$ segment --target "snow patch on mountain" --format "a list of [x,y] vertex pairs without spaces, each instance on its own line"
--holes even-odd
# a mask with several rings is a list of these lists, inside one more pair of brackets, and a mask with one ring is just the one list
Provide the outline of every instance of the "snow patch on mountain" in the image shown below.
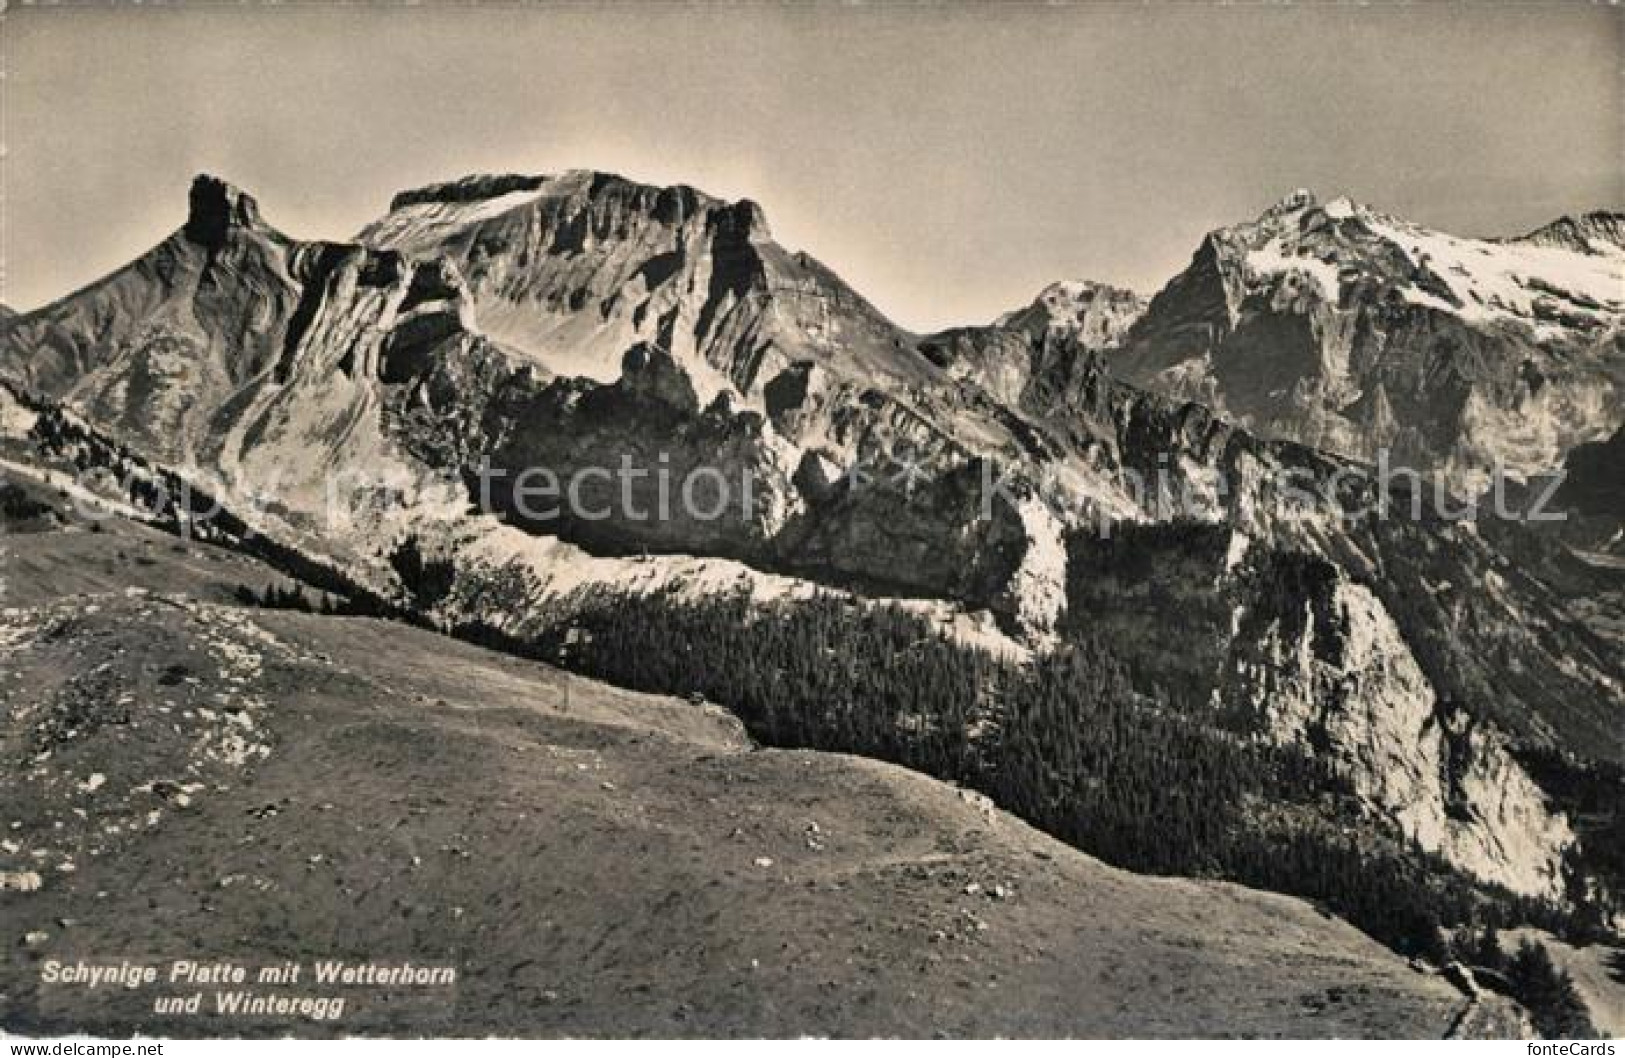
[[1340,299],[1341,285],[1337,267],[1333,264],[1311,256],[1287,255],[1281,240],[1277,239],[1246,255],[1247,268],[1255,275],[1274,275],[1286,273],[1302,274],[1312,280],[1327,301],[1335,304]]
[[1340,220],[1354,216],[1357,208],[1349,198],[1340,196],[1326,203],[1322,210],[1329,218]]
[[549,194],[545,187],[529,190],[517,190],[496,195],[488,199],[462,202],[429,201],[410,204],[394,210],[369,229],[370,237],[389,244],[408,244],[420,242],[435,242],[445,238],[458,229],[472,226],[533,204]]

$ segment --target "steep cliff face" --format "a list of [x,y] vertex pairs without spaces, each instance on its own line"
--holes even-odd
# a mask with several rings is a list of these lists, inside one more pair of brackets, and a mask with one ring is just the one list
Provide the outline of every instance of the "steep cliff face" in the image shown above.
[[1605,440],[1580,446],[1571,451],[1566,461],[1564,481],[1553,498],[1558,504],[1587,515],[1611,516],[1618,519],[1625,519],[1625,426]]
[[[1068,608],[1061,634],[1102,639],[1123,660],[1134,683],[1164,702],[1239,735],[1301,750],[1328,768],[1356,813],[1384,833],[1412,841],[1472,875],[1533,896],[1562,897],[1565,861],[1581,843],[1567,819],[1509,753],[1504,719],[1524,710],[1461,691],[1461,671],[1489,651],[1470,639],[1455,652],[1441,651],[1411,610],[1398,610],[1371,581],[1349,573],[1357,564],[1308,553],[1295,543],[1219,523],[1167,522],[1119,529],[1107,538],[1080,532],[1068,539]],[[1558,744],[1575,745],[1598,736],[1589,728],[1563,735]],[[1609,694],[1593,703],[1600,719],[1611,716],[1617,698]],[[1507,699],[1527,700],[1519,690],[1508,687]],[[1547,679],[1557,678],[1556,667],[1542,667]]]
[[1034,337],[1030,333],[1000,326],[955,328],[926,337],[920,343],[920,351],[951,378],[975,385],[1005,405],[1017,405],[1033,371]]
[[1577,446],[1569,452],[1563,466],[1561,480],[1547,504],[1552,511],[1563,513],[1563,520],[1548,527],[1564,540],[1583,550],[1615,558],[1625,557],[1625,425],[1606,439]]
[[1625,251],[1617,241],[1621,216],[1601,213],[1563,220],[1520,239],[1499,242],[1451,237],[1340,199],[1322,204],[1307,192],[1297,192],[1254,221],[1210,233],[1185,271],[1161,290],[1124,340],[1113,369],[1125,379],[1182,399],[1199,400],[1252,429],[1368,460],[1388,448],[1395,463],[1437,471],[1463,494],[1476,495],[1488,469],[1498,464],[1522,475],[1555,468],[1572,446],[1604,436],[1619,425],[1625,379]]
[[1544,795],[1510,757],[1499,736],[1482,728],[1467,714],[1441,702],[1386,609],[1370,590],[1349,580],[1330,564],[1293,560],[1288,579],[1240,610],[1217,699],[1243,730],[1311,752],[1347,783],[1364,809],[1397,828],[1402,835],[1470,873],[1526,895],[1556,900],[1565,897],[1564,861],[1577,839],[1566,817],[1550,808]]
[[[1053,550],[1055,513],[1036,507],[1029,429],[931,355],[816,261],[778,246],[753,202],[724,203],[688,188],[651,188],[604,174],[570,173],[555,177],[476,178],[401,194],[388,215],[361,234],[366,244],[416,260],[447,260],[464,279],[472,317],[500,351],[539,368],[526,384],[504,383],[483,424],[487,450],[501,467],[545,464],[567,473],[665,454],[675,477],[716,470],[735,483],[746,473],[757,487],[748,513],[735,504],[720,519],[562,521],[565,535],[606,548],[720,553],[840,583],[967,599],[1038,635],[1054,623],[1060,599],[1045,553]],[[981,475],[990,458],[1014,465],[1010,494],[982,504]],[[1113,495],[1118,510],[1132,505],[1107,478],[1089,490]],[[649,365],[659,365],[659,393],[648,401]],[[637,371],[626,371],[632,348],[639,349]],[[1050,458],[1068,462],[1073,454],[1056,448]]]

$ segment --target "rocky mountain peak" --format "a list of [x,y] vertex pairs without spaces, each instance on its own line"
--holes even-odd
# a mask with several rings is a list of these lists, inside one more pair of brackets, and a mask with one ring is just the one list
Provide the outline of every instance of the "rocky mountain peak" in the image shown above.
[[1564,216],[1551,223],[1515,239],[1510,242],[1566,249],[1589,255],[1609,254],[1625,250],[1625,212],[1598,210],[1575,216]]
[[[1163,287],[1123,342],[1112,368],[1120,377],[1173,398],[1199,401],[1248,428],[1361,459],[1372,459],[1377,448],[1398,445],[1418,464],[1448,470],[1454,487],[1471,493],[1494,461],[1524,474],[1552,469],[1570,447],[1617,426],[1618,328],[1625,319],[1625,217],[1601,211],[1562,220],[1518,239],[1494,240],[1454,236],[1340,197],[1324,201],[1298,190],[1255,218],[1210,232],[1184,271]],[[1531,376],[1543,380],[1538,394],[1526,384]]]
[[258,205],[253,197],[230,183],[208,174],[200,174],[194,178],[189,195],[189,213],[184,232],[191,241],[212,249],[221,247],[232,228],[254,230],[263,228]]
[[993,326],[1027,332],[1036,338],[1046,336],[1075,336],[1088,348],[1102,348],[1117,345],[1134,322],[1145,311],[1146,299],[1133,291],[1090,280],[1062,280],[1045,287],[1027,307],[1002,314]]
[[1300,188],[1283,197],[1260,213],[1256,218],[1217,230],[1209,237],[1220,246],[1257,248],[1273,241],[1293,243],[1308,242],[1326,245],[1360,240],[1369,234],[1371,224],[1383,216],[1343,194],[1324,201],[1311,190]]
[[397,194],[391,211],[357,236],[362,245],[421,261],[443,256],[456,265],[484,335],[556,374],[610,381],[621,376],[624,350],[640,341],[659,342],[690,370],[707,401],[724,386],[750,398],[770,379],[800,360],[816,360],[845,378],[901,377],[913,381],[930,367],[914,354],[906,336],[818,261],[774,244],[761,206],[748,199],[729,201],[687,185],[653,186],[610,173],[583,169],[547,176],[474,176]]
[[1318,199],[1314,191],[1301,187],[1293,190],[1275,203],[1266,211],[1266,215],[1276,215],[1300,211],[1318,204]]
[[1051,284],[1039,292],[1038,300],[1050,304],[1087,304],[1102,300],[1134,299],[1139,297],[1132,291],[1092,280],[1062,280]]

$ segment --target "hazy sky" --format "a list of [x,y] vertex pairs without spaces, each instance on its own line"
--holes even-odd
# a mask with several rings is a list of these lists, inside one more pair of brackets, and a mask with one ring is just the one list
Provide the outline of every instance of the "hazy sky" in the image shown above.
[[1605,6],[1475,7],[944,6],[704,7],[345,7],[27,8],[14,0],[0,27],[4,50],[4,302],[32,309],[128,261],[182,223],[191,175],[210,170],[254,193],[268,221],[294,236],[344,238],[385,209],[394,190],[473,172],[598,168],[760,201],[780,242],[816,254],[903,324],[920,329],[991,318],[1058,278],[1096,278],[1152,291],[1187,261],[1204,230],[1250,217],[1297,185],[1342,194],[1456,233],[1514,233],[1568,212],[1622,204],[1622,11]]

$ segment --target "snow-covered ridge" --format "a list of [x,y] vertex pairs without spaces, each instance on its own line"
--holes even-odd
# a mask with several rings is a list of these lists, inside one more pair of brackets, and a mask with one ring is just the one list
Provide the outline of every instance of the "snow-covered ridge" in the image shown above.
[[1625,249],[1625,212],[1599,210],[1577,216],[1567,216],[1517,238],[1498,241],[1562,247],[1585,253],[1597,253],[1604,254]]
[[[1600,323],[1616,322],[1625,311],[1625,250],[1606,244],[1594,255],[1556,246],[1498,242],[1456,237],[1390,218],[1375,216],[1368,222],[1376,233],[1402,248],[1419,268],[1426,268],[1444,281],[1459,304],[1454,310],[1468,320],[1481,321],[1551,317],[1556,311],[1593,318]],[[1430,296],[1412,288],[1407,294],[1425,302]]]
[[1575,327],[1588,328],[1618,324],[1625,313],[1625,248],[1607,237],[1619,224],[1616,214],[1591,214],[1584,223],[1566,219],[1522,238],[1504,241],[1453,236],[1400,219],[1340,197],[1321,205],[1310,192],[1297,191],[1264,213],[1258,221],[1225,230],[1218,235],[1240,245],[1246,277],[1250,283],[1298,273],[1317,285],[1328,302],[1338,303],[1346,283],[1355,278],[1376,278],[1410,302],[1452,313],[1472,323],[1517,322],[1532,326],[1541,338]]

